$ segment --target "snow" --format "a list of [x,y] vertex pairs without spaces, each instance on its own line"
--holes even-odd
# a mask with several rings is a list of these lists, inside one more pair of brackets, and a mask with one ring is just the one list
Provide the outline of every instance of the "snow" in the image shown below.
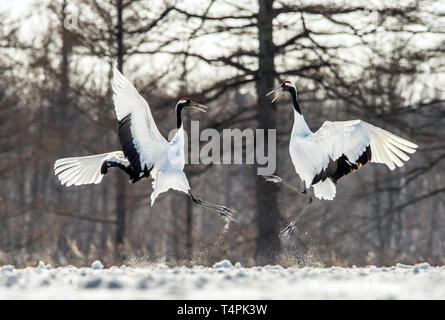
[[43,261],[39,261],[38,264],[37,268],[40,269],[46,269],[48,270],[52,268],[53,267],[49,264],[45,264]]
[[91,268],[95,270],[99,270],[104,268],[103,264],[100,262],[102,261],[96,260],[92,263]]
[[163,264],[158,264],[134,267],[125,266],[105,268],[100,261],[95,261],[90,268],[62,267],[52,267],[40,261],[37,267],[29,267],[20,269],[10,265],[0,266],[0,299],[177,299],[354,299],[445,299],[445,266],[434,267],[425,262],[413,266],[401,264],[384,268],[372,266],[345,268],[340,267],[322,268],[309,267],[299,268],[285,268],[280,265],[244,268],[240,263],[233,264],[228,260],[224,260],[209,267],[198,266],[192,267],[169,267]]
[[220,268],[231,268],[233,267],[232,263],[228,260],[225,260],[218,262],[213,265],[213,268],[219,269]]
[[14,270],[14,266],[10,265],[4,265],[3,267],[2,265],[1,271],[12,271]]

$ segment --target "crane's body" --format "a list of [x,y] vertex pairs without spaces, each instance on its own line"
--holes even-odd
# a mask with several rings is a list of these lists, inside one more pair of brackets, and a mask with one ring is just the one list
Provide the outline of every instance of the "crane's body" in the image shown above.
[[177,119],[177,132],[171,141],[167,141],[160,133],[155,123],[148,104],[131,83],[117,69],[115,64],[113,71],[113,97],[116,115],[119,125],[119,139],[123,150],[91,156],[58,159],[54,165],[55,172],[61,183],[69,186],[73,185],[94,184],[100,183],[104,175],[108,173],[108,169],[112,167],[118,167],[127,173],[130,178],[130,182],[135,183],[144,177],[151,177],[153,181],[153,191],[151,196],[152,207],[157,197],[162,193],[172,189],[183,192],[189,195],[194,203],[201,205],[215,212],[229,220],[233,220],[234,210],[198,199],[193,196],[186,176],[183,171],[185,163],[184,145],[185,141],[182,117],[182,109],[191,108],[205,112],[207,107],[196,103],[187,98],[180,99],[175,108]]
[[296,172],[303,182],[303,190],[299,190],[277,176],[266,176],[267,181],[280,182],[303,194],[308,194],[308,204],[302,212],[282,231],[282,235],[287,235],[293,228],[297,220],[307,209],[312,202],[311,187],[316,198],[328,200],[333,200],[336,193],[336,184],[339,179],[359,169],[369,162],[380,163],[387,165],[389,169],[394,170],[396,166],[400,167],[404,165],[403,161],[409,161],[408,153],[414,153],[417,145],[409,141],[380,128],[374,126],[361,120],[341,121],[326,121],[318,131],[312,132],[308,126],[301,111],[297,96],[297,90],[293,83],[286,81],[283,85],[270,93],[276,93],[273,102],[280,96],[282,92],[288,91],[291,95],[294,108],[294,122],[289,145],[289,152]]
[[158,195],[171,189],[183,192],[187,194],[189,192],[190,188],[187,178],[183,171],[185,163],[184,144],[184,132],[182,124],[173,138],[166,147],[164,155],[155,163],[152,175],[153,177],[153,192],[150,198],[153,204]]

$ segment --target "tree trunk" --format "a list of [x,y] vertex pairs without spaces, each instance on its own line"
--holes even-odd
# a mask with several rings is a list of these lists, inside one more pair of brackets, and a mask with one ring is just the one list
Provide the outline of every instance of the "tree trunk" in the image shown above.
[[[185,244],[185,260],[191,264],[193,259],[193,234],[192,236],[193,228],[193,208],[192,203],[188,197],[185,197],[183,201],[185,201],[186,225],[185,234],[186,232],[185,239],[186,243]],[[187,84],[188,84],[187,79],[188,70],[187,65],[188,56],[185,55],[182,63],[181,86],[182,96],[187,96],[188,91]],[[190,143],[187,145],[190,145],[191,141],[190,139]],[[186,153],[190,155],[190,152]]]
[[[258,128],[265,129],[265,137],[264,148],[268,151],[268,142],[267,129],[276,129],[276,122],[275,111],[265,94],[273,87],[275,74],[274,60],[273,27],[272,23],[273,19],[273,0],[259,0],[258,26],[259,46],[259,66],[256,85],[258,108]],[[257,215],[256,219],[258,230],[258,234],[256,244],[256,259],[258,264],[267,264],[276,263],[277,257],[280,251],[281,244],[278,236],[279,232],[279,214],[277,206],[277,188],[275,184],[267,183],[262,177],[257,177],[256,189]]]
[[373,213],[375,217],[376,221],[377,241],[378,248],[377,251],[376,264],[379,266],[383,266],[386,260],[386,250],[384,232],[384,217],[381,208],[382,208],[381,197],[380,181],[378,175],[378,169],[374,168],[374,191],[375,195],[373,201]]
[[[116,181],[116,220],[117,224],[116,226],[115,243],[118,257],[121,261],[124,259],[123,254],[121,248],[124,242],[125,231],[126,213],[126,191],[127,183],[126,178],[123,173],[119,172]],[[117,50],[117,66],[120,71],[123,72],[124,56],[125,50],[123,40],[123,8],[122,1],[118,0],[116,8],[117,8],[117,28],[116,39],[118,47]]]

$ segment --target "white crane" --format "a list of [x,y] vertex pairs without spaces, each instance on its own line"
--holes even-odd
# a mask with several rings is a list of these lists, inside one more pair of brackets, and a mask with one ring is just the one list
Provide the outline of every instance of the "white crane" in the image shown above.
[[72,185],[99,184],[110,167],[118,167],[128,174],[132,183],[138,182],[141,178],[152,176],[153,180],[153,191],[151,196],[152,207],[158,195],[171,189],[187,193],[193,202],[217,213],[227,220],[234,220],[234,210],[196,198],[192,195],[188,181],[183,171],[185,162],[184,149],[184,132],[181,114],[183,109],[190,108],[200,111],[205,112],[207,107],[192,101],[188,98],[183,98],[178,101],[175,108],[177,119],[177,131],[172,140],[168,142],[160,133],[153,118],[148,104],[129,80],[122,75],[114,63],[113,72],[113,97],[116,115],[119,122],[119,137],[123,152],[119,151],[89,156],[65,158],[55,161],[54,170],[62,185],[70,186]]
[[299,193],[308,195],[308,202],[301,212],[280,232],[280,236],[285,237],[293,230],[297,221],[309,207],[312,202],[311,186],[315,196],[320,199],[333,200],[336,193],[336,184],[339,179],[357,170],[369,162],[386,164],[390,170],[394,170],[396,166],[401,167],[409,158],[406,153],[415,153],[417,145],[391,133],[361,120],[326,122],[314,133],[310,130],[302,114],[297,96],[296,86],[291,81],[285,81],[281,86],[271,91],[267,95],[275,94],[272,103],[284,92],[289,92],[292,98],[294,109],[294,122],[289,147],[290,154],[295,170],[303,182],[303,191],[275,175],[266,175],[265,180],[277,183],[282,183]]

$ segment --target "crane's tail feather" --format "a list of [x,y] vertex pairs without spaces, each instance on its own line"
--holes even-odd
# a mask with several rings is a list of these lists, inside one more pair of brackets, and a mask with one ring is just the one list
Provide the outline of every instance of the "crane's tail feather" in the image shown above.
[[336,187],[335,185],[330,178],[328,178],[323,181],[321,181],[313,185],[312,186],[314,190],[314,194],[316,198],[328,200],[333,200],[336,194]]

